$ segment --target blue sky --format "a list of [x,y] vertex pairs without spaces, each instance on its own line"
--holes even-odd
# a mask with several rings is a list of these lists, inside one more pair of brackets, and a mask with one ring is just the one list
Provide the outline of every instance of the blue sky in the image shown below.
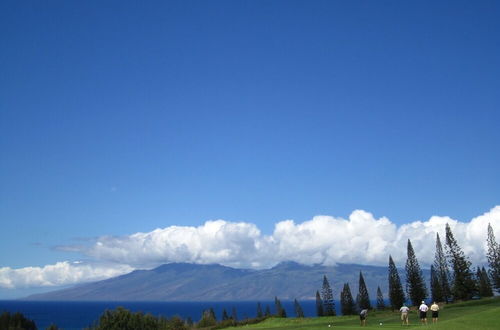
[[465,223],[500,204],[500,36],[499,3],[495,1],[154,1],[144,3],[133,1],[2,1],[0,8],[0,136],[0,267],[21,268],[96,257],[71,250],[103,236],[125,236],[172,226],[201,226],[209,220],[252,223],[265,235],[272,235],[277,223],[290,218],[299,224],[319,215],[348,218],[356,208],[371,212],[376,219],[387,217],[396,227],[440,214]]

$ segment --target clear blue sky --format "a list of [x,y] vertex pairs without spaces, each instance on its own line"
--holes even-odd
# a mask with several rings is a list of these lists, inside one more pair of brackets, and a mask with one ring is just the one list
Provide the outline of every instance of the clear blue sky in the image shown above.
[[253,222],[268,235],[276,222],[288,218],[301,222],[319,214],[346,216],[358,208],[389,218],[398,225],[443,214],[465,222],[500,203],[500,2],[496,1],[56,1],[5,1],[0,4],[0,267],[40,266],[77,257],[52,247],[103,235],[125,235],[173,225],[200,225],[210,219]]

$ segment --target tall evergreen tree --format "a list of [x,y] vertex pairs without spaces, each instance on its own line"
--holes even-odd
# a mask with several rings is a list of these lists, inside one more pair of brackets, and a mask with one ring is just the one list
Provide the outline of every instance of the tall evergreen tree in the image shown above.
[[358,294],[356,296],[355,303],[355,307],[357,312],[359,312],[364,308],[361,308],[360,301],[361,301],[359,291]]
[[453,270],[453,282],[452,293],[455,300],[467,300],[472,298],[476,289],[472,273],[470,268],[471,264],[458,244],[448,224],[446,224],[446,241],[447,253],[449,261]]
[[441,285],[439,281],[439,277],[435,269],[434,265],[431,265],[430,273],[431,277],[430,279],[431,295],[433,301],[437,302],[441,302],[444,300]]
[[482,269],[479,267],[477,267],[476,276],[476,280],[478,291],[479,296],[482,297],[491,297],[494,295],[493,292],[490,280],[485,268],[483,266]]
[[322,297],[324,312],[324,316],[335,316],[335,308],[333,296],[333,292],[330,286],[327,278],[325,274],[323,280],[322,293]]
[[[217,322],[213,308],[205,310],[204,311],[201,318],[198,322],[197,327],[201,328],[215,326]],[[106,329],[111,328],[113,327],[106,327]]]
[[488,247],[487,256],[489,267],[489,273],[491,277],[492,283],[493,286],[498,293],[500,293],[500,245],[496,241],[494,234],[493,229],[490,223],[488,224],[487,245]]
[[266,317],[270,317],[271,315],[271,310],[269,305],[266,305],[266,307],[264,315]]
[[319,291],[317,291],[316,294],[316,313],[318,317],[320,317],[324,316],[324,309],[323,304]]
[[208,311],[213,319],[216,320],[217,320],[217,319],[214,308],[212,306]]
[[231,318],[233,321],[237,321],[238,320],[236,307],[233,307],[232,309],[232,313]]
[[279,317],[281,313],[282,306],[280,301],[276,295],[275,297],[275,301],[274,299],[275,305],[275,315]]
[[279,317],[286,318],[287,316],[286,311],[282,306],[281,301],[276,297],[275,296],[275,300],[276,316]]
[[438,233],[436,233],[436,247],[434,263],[434,267],[436,279],[435,280],[440,288],[434,288],[438,291],[433,292],[433,298],[435,293],[436,296],[434,301],[439,302],[445,301],[447,304],[451,297],[450,280],[450,275],[445,253],[444,253],[440,238]]
[[421,304],[419,303],[427,297],[427,291],[422,272],[421,270],[410,240],[408,239],[407,249],[406,274],[406,289],[409,297],[413,305],[417,306]]
[[262,318],[264,315],[262,309],[261,304],[259,301],[257,304],[257,314],[256,312],[257,318]]
[[225,321],[229,319],[229,316],[225,308],[224,307],[222,314],[222,321]]
[[301,306],[297,300],[296,298],[294,301],[294,305],[295,313],[297,318],[304,318],[304,314],[303,310]]
[[486,294],[485,296],[490,297],[494,296],[494,287],[492,284],[488,273],[484,266],[483,266],[481,270],[483,280],[485,283],[485,290],[484,290]]
[[359,300],[358,304],[360,309],[371,309],[371,305],[367,288],[361,271],[360,270],[359,281]]
[[391,310],[399,310],[401,306],[402,306],[406,299],[398,272],[398,271],[392,258],[392,256],[389,256],[389,268],[388,272],[389,292],[389,298],[391,305]]
[[377,288],[377,308],[378,310],[382,310],[385,309],[385,304],[382,292],[379,286]]
[[356,313],[356,306],[348,283],[345,283],[342,290],[340,295],[341,309],[342,315],[355,315]]

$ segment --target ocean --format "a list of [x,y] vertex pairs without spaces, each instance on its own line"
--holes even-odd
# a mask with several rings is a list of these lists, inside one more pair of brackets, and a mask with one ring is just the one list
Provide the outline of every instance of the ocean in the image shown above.
[[[34,320],[39,329],[44,329],[52,324],[57,325],[60,329],[69,330],[83,329],[93,324],[106,309],[114,309],[121,306],[134,312],[148,313],[157,316],[171,317],[177,315],[184,319],[190,318],[195,322],[200,320],[202,313],[205,309],[213,308],[218,319],[220,319],[224,308],[230,316],[232,309],[236,308],[238,320],[255,317],[257,312],[257,302],[133,302],[55,302],[5,300],[0,302],[0,313],[7,312],[20,312],[30,319]],[[299,301],[306,316],[316,316],[315,301]],[[293,301],[281,301],[289,317],[295,317]],[[274,314],[274,301],[263,301],[261,304],[263,312],[268,304]],[[336,302],[336,309],[340,304]]]

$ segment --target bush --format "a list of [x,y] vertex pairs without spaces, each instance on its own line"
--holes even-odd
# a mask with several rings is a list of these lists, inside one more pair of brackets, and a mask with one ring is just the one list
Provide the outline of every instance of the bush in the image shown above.
[[202,316],[202,317],[195,327],[200,328],[214,327],[217,323],[216,319],[214,318],[213,314],[208,311],[205,311]]
[[140,312],[134,313],[122,307],[118,307],[116,310],[106,310],[101,316],[97,324],[90,328],[93,330],[187,330],[187,328],[182,320],[178,317],[174,317],[170,319],[164,318],[157,318],[150,314],[144,314]]
[[0,315],[0,329],[14,329],[33,330],[37,329],[35,322],[31,320],[26,318],[23,314],[19,313],[11,314],[9,312],[5,312]]

